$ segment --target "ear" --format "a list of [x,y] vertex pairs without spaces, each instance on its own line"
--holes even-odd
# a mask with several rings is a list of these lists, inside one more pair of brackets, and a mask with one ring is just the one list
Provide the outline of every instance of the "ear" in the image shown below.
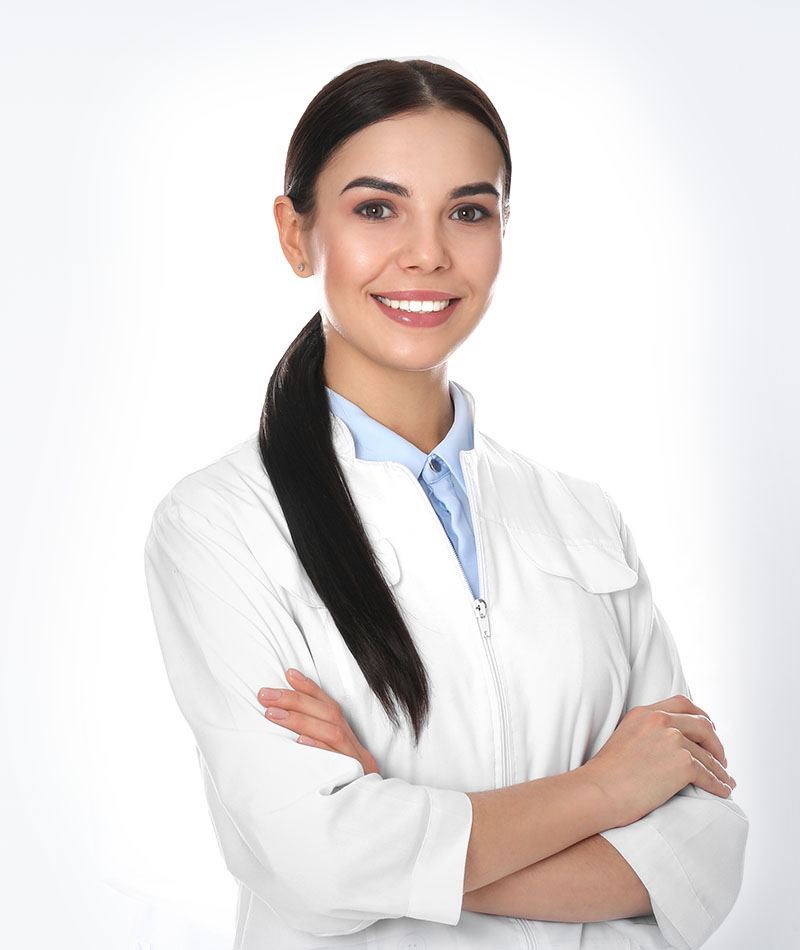
[[[292,200],[287,196],[281,195],[275,198],[273,209],[282,250],[293,271],[300,276],[310,276],[312,272],[305,250],[300,218],[295,211]],[[303,273],[298,270],[302,265]]]

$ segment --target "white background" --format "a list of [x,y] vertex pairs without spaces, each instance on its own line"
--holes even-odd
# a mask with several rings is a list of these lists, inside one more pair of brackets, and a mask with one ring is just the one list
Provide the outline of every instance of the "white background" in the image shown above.
[[743,891],[732,914],[706,946],[715,950],[797,947],[796,747],[798,508],[798,122],[800,7],[792,2],[487,2],[374,4],[146,0],[135,3],[24,3],[0,23],[2,364],[5,617],[0,692],[3,753],[2,944],[14,948],[228,950],[232,943],[235,888],[223,865],[207,815],[193,743],[168,687],[146,596],[142,550],[154,505],[180,477],[210,462],[256,429],[267,381],[284,349],[316,309],[313,282],[297,280],[280,254],[271,213],[290,133],[306,104],[324,82],[354,62],[381,56],[430,56],[456,65],[486,88],[509,128],[514,166],[511,217],[500,289],[483,323],[450,364],[450,374],[476,396],[483,431],[551,467],[600,482],[616,500],[632,530],[683,659],[694,697],[715,718],[751,827]]

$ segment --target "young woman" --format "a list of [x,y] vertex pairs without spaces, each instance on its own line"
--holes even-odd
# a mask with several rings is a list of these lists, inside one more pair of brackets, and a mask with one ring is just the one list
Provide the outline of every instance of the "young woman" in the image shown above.
[[226,864],[240,884],[235,950],[314,948],[697,948],[723,920],[738,894],[748,821],[733,800],[723,747],[706,713],[691,701],[670,632],[652,600],[648,578],[615,503],[594,483],[556,472],[501,445],[478,429],[473,395],[447,377],[447,360],[484,318],[498,273],[509,206],[511,163],[505,128],[485,94],[466,78],[428,61],[383,61],[358,65],[329,82],[308,106],[289,143],[284,193],[274,201],[281,246],[296,275],[317,277],[321,307],[289,347],[271,375],[259,431],[215,462],[181,480],[157,507],[146,547],[146,573],[154,617],[171,685],[196,739],[212,818]]

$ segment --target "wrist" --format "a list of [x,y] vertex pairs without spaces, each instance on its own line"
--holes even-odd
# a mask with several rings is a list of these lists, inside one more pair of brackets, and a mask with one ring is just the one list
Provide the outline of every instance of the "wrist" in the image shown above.
[[610,828],[626,824],[617,800],[611,792],[608,784],[592,758],[585,763],[568,774],[575,776],[574,781],[582,787],[583,794],[590,805],[593,822],[592,834],[598,834]]

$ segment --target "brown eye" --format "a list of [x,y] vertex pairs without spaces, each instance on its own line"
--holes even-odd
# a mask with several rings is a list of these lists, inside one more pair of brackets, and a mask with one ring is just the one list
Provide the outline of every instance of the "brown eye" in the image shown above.
[[451,217],[464,222],[474,222],[488,216],[487,212],[483,209],[476,206],[465,206],[456,210]]
[[355,209],[356,213],[371,220],[379,220],[391,216],[391,209],[385,204],[377,202],[371,202],[361,205]]

